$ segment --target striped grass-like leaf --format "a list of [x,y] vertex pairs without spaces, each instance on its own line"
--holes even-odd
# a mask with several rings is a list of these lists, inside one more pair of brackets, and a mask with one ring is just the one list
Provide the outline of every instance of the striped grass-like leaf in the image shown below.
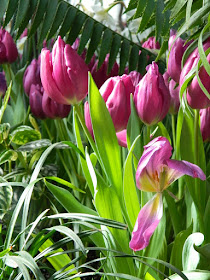
[[[10,208],[12,200],[13,192],[11,185],[7,184],[3,186],[0,186],[0,219],[3,219],[4,216]],[[6,183],[6,180],[1,177],[0,178],[0,183]]]

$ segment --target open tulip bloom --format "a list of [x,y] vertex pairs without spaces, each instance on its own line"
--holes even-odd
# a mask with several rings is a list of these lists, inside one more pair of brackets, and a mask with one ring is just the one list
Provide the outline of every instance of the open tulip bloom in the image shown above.
[[202,170],[196,165],[186,161],[181,161],[170,159],[172,154],[171,152],[172,148],[168,140],[164,137],[157,137],[146,145],[143,153],[138,165],[136,175],[136,183],[138,188],[143,191],[152,192],[156,192],[156,194],[141,210],[139,214],[132,234],[132,238],[130,242],[130,248],[135,251],[141,250],[148,246],[151,237],[162,217],[163,213],[162,193],[166,189],[177,179],[184,175],[188,175],[195,178],[199,178],[204,181],[206,177]]

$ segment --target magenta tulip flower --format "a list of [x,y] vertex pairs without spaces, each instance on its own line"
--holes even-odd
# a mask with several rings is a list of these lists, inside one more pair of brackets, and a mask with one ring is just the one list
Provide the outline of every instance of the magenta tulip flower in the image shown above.
[[208,108],[200,110],[200,121],[201,125],[200,126],[202,137],[204,142],[207,141],[205,142],[210,142],[210,107],[208,107]]
[[147,67],[147,72],[136,87],[134,94],[134,103],[138,114],[140,118],[145,124],[149,125],[153,125],[157,123],[162,120],[168,112],[170,105],[170,95],[168,89],[165,84],[164,80],[162,76],[159,72],[157,64],[154,62]]
[[40,69],[40,61],[35,59],[33,59],[29,66],[26,69],[23,78],[23,84],[24,90],[28,96],[29,96],[31,85],[34,84],[34,85],[39,84],[41,87]]
[[7,63],[12,63],[17,59],[18,55],[18,53],[16,45],[12,37],[5,29],[1,28],[0,31],[0,64]]
[[116,132],[118,132],[124,129],[126,129],[131,110],[130,107],[130,94],[134,92],[135,88],[129,75],[124,74],[124,75],[109,78],[102,86],[100,89],[100,92],[106,104],[108,110],[111,116]]
[[47,117],[52,119],[61,118],[66,118],[69,114],[71,107],[70,105],[60,104],[51,99],[46,93],[47,92],[43,92],[42,103],[42,109],[46,116]]
[[142,45],[143,48],[152,49],[160,49],[160,45],[159,42],[156,42],[155,37],[149,37]]
[[51,99],[59,103],[68,105],[72,104],[73,105],[78,103],[84,99],[87,94],[88,90],[88,68],[84,61],[70,45],[66,44],[59,36],[52,49],[52,54],[49,50],[43,49],[41,53],[41,79],[44,89]]
[[177,179],[184,175],[188,175],[195,178],[199,178],[204,181],[206,177],[201,168],[196,165],[186,161],[181,161],[170,159],[172,154],[171,152],[172,148],[168,140],[164,137],[157,137],[146,145],[137,167],[136,176],[136,183],[138,188],[143,191],[151,192],[155,192],[157,193],[141,210],[139,214],[132,234],[132,238],[130,242],[130,248],[135,251],[141,250],[148,246],[151,237],[158,225],[162,217],[163,213],[162,192],[170,186]]
[[7,85],[4,73],[2,72],[0,72],[0,98],[2,95],[3,97],[7,89]]
[[128,74],[130,77],[135,88],[137,86],[139,82],[142,78],[142,75],[138,72],[134,70],[135,71],[132,71]]
[[169,91],[171,99],[170,104],[169,113],[172,114],[177,114],[180,106],[179,94],[179,90],[180,88],[178,84],[177,86],[177,84],[172,78],[169,83]]
[[30,88],[29,98],[29,102],[31,111],[36,118],[42,119],[46,118],[46,116],[43,110],[42,106],[43,88],[38,83],[37,85],[33,84],[32,84]]
[[[210,101],[206,95],[204,93],[200,87],[198,83],[198,82],[196,75],[188,86],[187,91],[187,101],[191,108],[196,109],[202,109],[206,108],[210,106]],[[198,50],[198,48],[196,48],[190,55],[185,63],[180,76],[180,80],[179,82],[180,88],[184,82],[186,75],[195,67],[197,67],[197,64],[200,58]],[[203,65],[199,70],[199,76],[201,81],[209,93],[210,91],[210,78],[205,69]],[[203,44],[204,51],[206,51],[209,47],[210,49],[210,41],[208,38]],[[208,54],[207,59],[210,64],[210,55],[209,56]]]
[[107,74],[109,58],[109,54],[108,53],[105,59],[105,60],[99,69],[98,68],[98,59],[95,63],[92,68],[91,73],[92,76],[98,88],[100,88],[108,78],[113,77],[118,75],[119,69],[119,65],[115,62],[111,71],[109,74]]

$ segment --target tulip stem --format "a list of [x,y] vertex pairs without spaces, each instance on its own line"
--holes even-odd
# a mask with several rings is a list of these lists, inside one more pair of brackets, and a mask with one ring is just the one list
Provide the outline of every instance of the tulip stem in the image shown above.
[[81,111],[78,104],[75,104],[74,107],[76,111],[78,118],[83,129],[94,152],[95,152],[98,159],[100,158],[97,151],[95,143],[89,131],[88,130],[86,125],[85,122],[83,115],[82,116]]
[[199,151],[198,142],[198,137],[199,121],[199,110],[195,110],[194,126],[194,133],[195,149],[195,162],[194,162],[197,166],[198,164],[198,155]]
[[176,142],[176,136],[175,121],[175,115],[171,114],[172,126],[172,130],[173,144],[174,150],[175,152]]
[[146,143],[144,144],[148,144],[150,141],[151,127],[149,126],[147,126],[147,132],[146,139]]

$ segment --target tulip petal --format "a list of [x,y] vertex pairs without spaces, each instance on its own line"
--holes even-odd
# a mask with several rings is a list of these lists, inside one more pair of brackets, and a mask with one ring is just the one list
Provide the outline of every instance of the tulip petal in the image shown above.
[[123,147],[127,147],[127,130],[125,129],[121,131],[116,133],[119,145]]
[[162,195],[161,193],[157,193],[141,210],[139,213],[134,229],[132,233],[132,238],[129,244],[130,248],[135,251],[138,251],[143,249],[148,246],[151,237],[158,225],[161,219],[163,214],[163,210]]
[[184,175],[188,175],[194,178],[200,178],[201,180],[205,180],[206,178],[205,174],[204,173],[199,166],[198,166],[187,161],[182,160],[184,161],[172,160],[170,159],[166,161],[167,165],[169,168],[167,175],[168,185],[169,185],[173,182],[179,178]]
[[42,50],[41,55],[41,64],[40,71],[42,84],[47,94],[54,100],[59,103],[64,104],[68,104],[68,102],[64,96],[62,95],[57,86],[52,76],[52,71],[50,63],[51,59],[50,58],[50,51],[48,50]]

